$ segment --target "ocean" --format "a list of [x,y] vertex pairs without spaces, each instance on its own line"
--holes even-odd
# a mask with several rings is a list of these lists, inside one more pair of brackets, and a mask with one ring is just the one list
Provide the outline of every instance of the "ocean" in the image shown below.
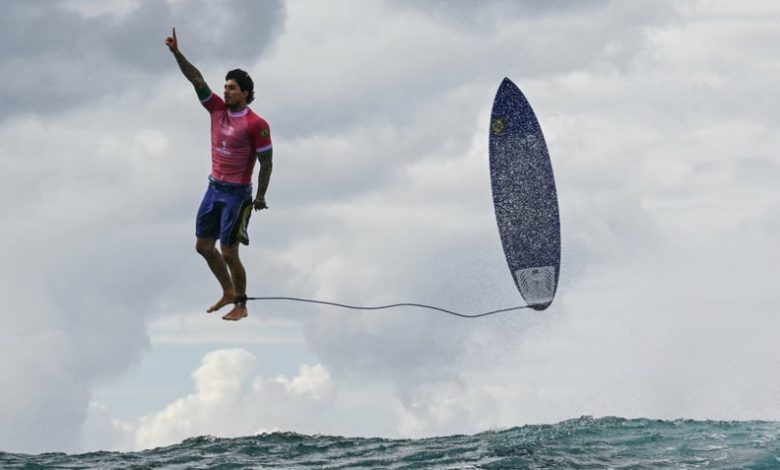
[[755,421],[743,422],[601,418],[582,417],[551,425],[532,425],[465,435],[418,439],[395,439],[313,436],[282,432],[237,438],[194,437],[176,445],[137,452],[97,452],[74,455],[59,453],[29,455],[0,452],[0,469],[348,469],[731,469],[780,469],[780,423]]

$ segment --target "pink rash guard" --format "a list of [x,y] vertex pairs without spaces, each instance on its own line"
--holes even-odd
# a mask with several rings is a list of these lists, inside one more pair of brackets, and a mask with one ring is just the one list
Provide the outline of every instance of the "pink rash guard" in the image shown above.
[[239,112],[232,112],[228,110],[222,98],[213,93],[200,103],[209,111],[211,119],[211,132],[212,164],[211,177],[218,181],[237,184],[250,184],[255,162],[257,158],[257,153],[265,152],[272,149],[269,125],[264,119],[256,114],[248,107]]

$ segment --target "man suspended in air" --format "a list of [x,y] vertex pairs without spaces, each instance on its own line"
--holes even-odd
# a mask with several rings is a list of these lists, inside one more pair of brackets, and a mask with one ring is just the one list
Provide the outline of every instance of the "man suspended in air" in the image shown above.
[[[232,303],[234,308],[221,318],[228,320],[239,320],[247,316],[246,273],[239,257],[239,242],[248,245],[248,224],[252,210],[268,209],[265,198],[272,171],[272,147],[268,123],[246,106],[254,100],[253,81],[245,71],[237,69],[228,72],[225,79],[223,98],[212,92],[198,70],[180,52],[174,27],[172,36],[165,38],[165,43],[173,54],[183,74],[193,85],[200,101],[211,117],[211,149],[212,167],[208,187],[199,208],[196,221],[196,251],[204,257],[223,290],[222,297],[206,311],[212,313]],[[258,177],[257,191],[253,200],[251,179],[256,158],[260,165]],[[216,240],[220,240],[220,250],[216,246]]]

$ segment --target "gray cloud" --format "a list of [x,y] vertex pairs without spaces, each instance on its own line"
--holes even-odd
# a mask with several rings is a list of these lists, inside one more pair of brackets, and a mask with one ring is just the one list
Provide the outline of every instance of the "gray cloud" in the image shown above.
[[421,12],[428,16],[434,21],[446,23],[472,33],[490,32],[501,18],[527,19],[540,19],[546,16],[552,16],[560,19],[560,15],[578,15],[597,12],[609,6],[610,0],[588,0],[584,1],[558,0],[541,2],[530,0],[492,0],[477,2],[466,0],[424,0],[411,3],[400,0],[384,0],[388,6],[395,9],[402,9]]
[[83,16],[66,6],[64,1],[48,0],[33,3],[13,0],[3,3],[4,13],[0,22],[0,74],[14,78],[7,81],[0,94],[3,104],[0,119],[20,113],[48,113],[76,106],[97,106],[103,100],[112,100],[142,82],[147,87],[158,86],[160,76],[171,69],[172,61],[163,43],[165,36],[176,26],[182,50],[195,62],[226,64],[230,68],[251,64],[265,52],[281,29],[284,18],[284,6],[281,1],[230,1],[217,3],[201,0],[181,2],[142,1],[129,13],[118,15]]

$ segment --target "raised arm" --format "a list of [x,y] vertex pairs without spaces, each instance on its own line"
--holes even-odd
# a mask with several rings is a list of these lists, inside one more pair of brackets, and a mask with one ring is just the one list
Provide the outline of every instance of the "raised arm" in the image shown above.
[[176,59],[181,71],[184,75],[193,85],[200,100],[205,100],[212,93],[199,70],[186,59],[179,49],[175,29],[173,27],[172,36],[166,37],[165,42]]

